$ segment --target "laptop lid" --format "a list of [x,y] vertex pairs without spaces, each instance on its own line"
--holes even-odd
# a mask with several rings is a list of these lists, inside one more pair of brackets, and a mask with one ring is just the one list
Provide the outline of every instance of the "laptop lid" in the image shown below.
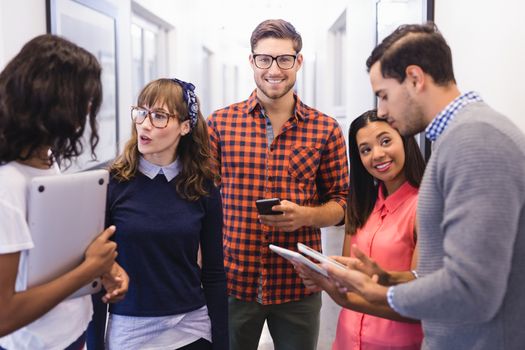
[[[34,248],[29,251],[27,261],[27,285],[30,287],[44,283],[54,279],[78,266],[83,261],[85,249],[104,228],[107,188],[109,175],[107,170],[99,169],[69,174],[35,177],[30,184],[28,199],[28,223],[34,244]],[[73,294],[69,298],[81,296],[98,292],[101,288],[100,279],[96,279]]]

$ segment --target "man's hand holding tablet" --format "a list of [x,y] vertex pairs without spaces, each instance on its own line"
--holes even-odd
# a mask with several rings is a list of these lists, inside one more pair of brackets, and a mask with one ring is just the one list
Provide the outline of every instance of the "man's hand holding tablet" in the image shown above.
[[316,264],[299,253],[291,250],[270,244],[269,247],[272,251],[278,254],[284,258],[292,262],[300,263],[321,274],[326,277],[328,277],[327,271],[323,269],[320,265]]
[[297,243],[298,250],[302,253],[316,260],[321,263],[327,263],[341,269],[347,269],[347,266],[346,266],[327,256],[301,243]]

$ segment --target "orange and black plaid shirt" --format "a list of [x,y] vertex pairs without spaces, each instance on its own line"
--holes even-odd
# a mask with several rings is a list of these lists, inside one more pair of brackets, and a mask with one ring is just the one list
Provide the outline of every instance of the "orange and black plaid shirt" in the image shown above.
[[275,131],[275,138],[268,146],[267,122],[254,90],[249,99],[214,112],[208,119],[212,155],[218,161],[224,216],[224,259],[228,280],[229,295],[244,301],[257,301],[263,304],[277,304],[301,299],[309,294],[290,262],[269,250],[269,243],[297,251],[296,242],[301,242],[321,251],[321,237],[319,228],[303,227],[293,232],[283,232],[262,224],[258,221],[255,200],[275,197],[288,200],[303,206],[318,206],[329,201],[335,201],[345,209],[348,186],[348,171],[345,141],[338,123],[333,119],[302,103],[296,95],[295,114],[284,124],[279,132]]

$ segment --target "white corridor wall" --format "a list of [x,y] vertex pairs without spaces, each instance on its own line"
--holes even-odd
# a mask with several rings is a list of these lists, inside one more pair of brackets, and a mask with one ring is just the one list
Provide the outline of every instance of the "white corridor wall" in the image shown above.
[[435,0],[435,21],[451,47],[454,64],[455,75],[459,86],[462,92],[470,90],[478,91],[487,103],[510,118],[525,132],[525,114],[523,110],[525,87],[525,27],[523,23],[523,16],[525,12],[525,2],[521,0],[502,0],[498,1],[488,0]]

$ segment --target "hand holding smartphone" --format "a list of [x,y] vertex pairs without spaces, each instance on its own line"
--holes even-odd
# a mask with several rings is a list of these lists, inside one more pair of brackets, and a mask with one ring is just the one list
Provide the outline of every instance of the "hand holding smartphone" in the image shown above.
[[272,207],[280,204],[280,199],[278,198],[272,198],[268,199],[262,199],[256,200],[256,206],[259,214],[262,215],[280,215],[284,213],[281,211],[274,211],[273,212]]

